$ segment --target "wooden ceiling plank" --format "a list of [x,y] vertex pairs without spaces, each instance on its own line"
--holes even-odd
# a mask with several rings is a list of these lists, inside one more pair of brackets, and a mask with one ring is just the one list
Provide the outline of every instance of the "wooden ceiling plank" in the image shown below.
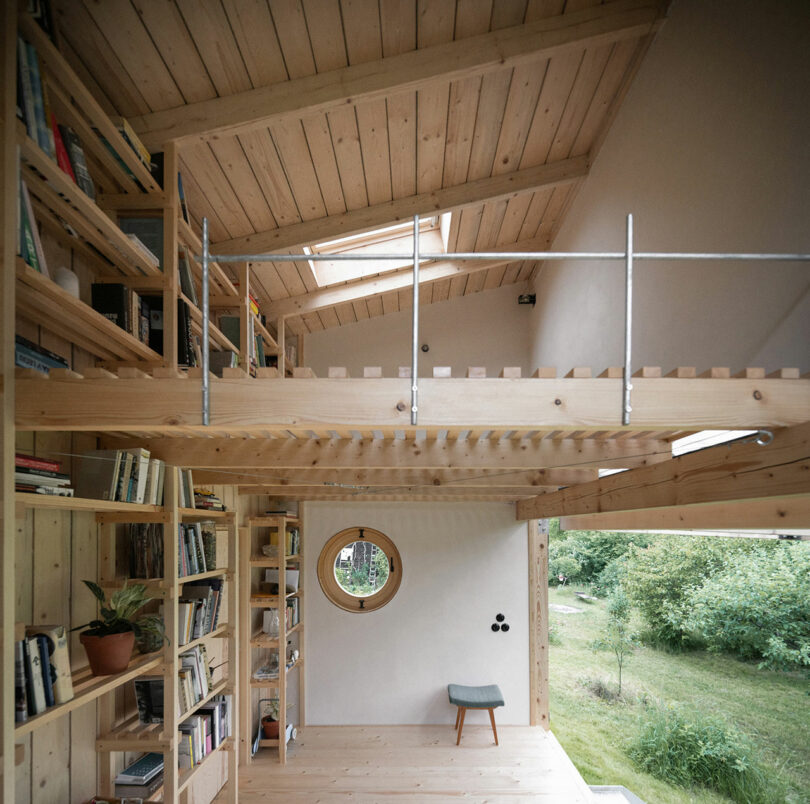
[[[265,314],[271,319],[323,309],[346,302],[406,289],[412,285],[412,271],[407,269],[359,281],[326,288],[292,298],[278,300],[264,307]],[[463,262],[450,260],[427,264],[420,269],[420,283],[426,284],[458,276],[466,278],[468,274],[488,269],[508,262],[508,260],[476,261]],[[520,251],[530,251],[537,245],[537,241],[521,241],[510,246]]]
[[318,181],[321,194],[327,215],[340,215],[346,211],[346,206],[328,124],[325,115],[317,115],[303,118],[301,122],[305,133],[313,165]]
[[344,24],[339,0],[303,0],[303,6],[316,69],[319,74],[344,67],[348,64],[347,46],[351,44],[346,41],[344,30],[352,30]]
[[416,8],[416,0],[380,0],[381,38],[384,57],[388,57],[416,49],[416,21],[417,17]]
[[[75,51],[71,43],[65,36],[60,35],[59,49],[68,63],[108,116],[114,116],[120,113],[112,101]],[[129,110],[124,114],[134,114],[132,105],[123,100],[118,96],[118,101],[122,107]],[[141,109],[147,109],[145,102]]]
[[433,301],[438,302],[447,301],[449,297],[450,286],[450,282],[449,278],[444,280],[439,280],[433,283]]
[[477,240],[483,214],[483,204],[465,208],[459,212],[459,224],[456,245],[456,249],[461,252],[468,251],[473,251]]
[[410,219],[414,214],[437,214],[451,209],[455,210],[475,205],[487,200],[496,200],[541,187],[567,183],[588,173],[588,161],[583,157],[534,167],[508,174],[481,179],[464,184],[368,207],[351,210],[345,214],[283,227],[279,229],[233,238],[215,244],[214,254],[261,253],[275,251],[303,244],[314,243],[355,232],[366,231],[398,221]]
[[[286,438],[273,442],[248,438],[187,439],[183,440],[157,438],[144,444],[156,457],[196,469],[229,470],[247,472],[307,471],[312,468],[325,473],[363,471],[411,472],[428,471],[480,473],[514,471],[531,473],[554,472],[558,480],[561,472],[594,471],[594,467],[614,464],[618,461],[629,466],[642,464],[650,454],[672,454],[669,445],[659,441],[617,443],[600,441],[536,441],[525,443],[518,441],[479,442],[471,439],[415,442],[411,439],[360,440],[293,440]],[[589,477],[569,482],[589,482]],[[576,468],[560,469],[569,465]],[[133,435],[133,444],[139,436]]]
[[227,230],[219,215],[218,211],[213,205],[210,199],[197,182],[193,168],[186,160],[186,154],[182,153],[178,155],[180,160],[180,172],[183,177],[183,184],[189,210],[193,216],[200,218],[209,217],[209,237],[213,240],[218,240],[224,237],[228,237]]
[[301,121],[283,121],[272,127],[271,133],[278,150],[278,155],[288,181],[300,218],[306,220],[323,217],[329,214],[325,206],[307,139]]
[[480,292],[484,289],[484,285],[488,271],[476,271],[478,272],[468,274],[467,282],[464,293],[465,296]]
[[304,10],[299,0],[275,0],[269,5],[287,71],[291,80],[315,75],[316,68],[307,26]]
[[324,329],[340,326],[340,322],[335,311],[335,308],[327,308],[317,311]]
[[280,228],[300,223],[301,218],[273,140],[266,131],[254,131],[241,135],[239,139],[275,220]]
[[373,297],[364,299],[371,318],[383,315],[382,301],[380,297]]
[[143,0],[133,0],[133,4],[186,102],[197,102],[217,97],[217,90],[209,75],[198,48],[176,3],[156,3]]
[[474,248],[477,251],[485,251],[495,246],[501,229],[508,202],[506,199],[502,199],[491,203],[484,204],[479,228]]
[[457,298],[464,295],[468,277],[467,273],[454,276],[450,280],[448,295],[450,299]]
[[473,134],[468,172],[468,181],[483,178],[492,175],[492,169],[511,82],[512,69],[501,69],[482,75],[476,124]]
[[300,318],[309,332],[315,332],[323,330],[324,327],[319,315],[316,313],[309,313],[301,316]]
[[750,440],[720,445],[676,457],[667,461],[609,476],[534,499],[518,507],[517,515],[519,519],[590,514],[753,499],[783,497],[810,493],[810,421],[790,427],[775,429],[773,440],[764,447]]
[[417,92],[417,166],[416,177],[418,194],[438,189],[442,186],[442,182],[449,98],[449,85],[427,87]]
[[527,4],[526,0],[498,0],[493,3],[492,20],[492,29],[495,30],[519,25],[524,21],[526,12]]
[[[288,297],[289,293],[274,263],[251,263],[252,274],[262,285],[265,289],[267,294],[264,298],[271,300],[275,300]],[[267,314],[263,307],[266,316]]]
[[264,86],[287,80],[288,76],[268,4],[262,0],[222,0],[229,23],[240,49],[241,56],[253,87]]
[[380,10],[378,0],[343,0],[340,5],[343,18],[343,25],[346,36],[346,48],[349,64],[356,64],[378,60],[382,58],[382,40],[380,22]]
[[462,184],[467,180],[481,86],[481,76],[474,76],[470,78],[452,82],[450,89],[442,185],[447,186]]
[[543,218],[537,230],[536,235],[539,239],[544,239],[550,242],[562,221],[568,195],[569,188],[554,188],[544,213]]
[[392,200],[391,164],[390,160],[386,101],[381,100],[357,104],[356,110],[363,167],[369,204],[373,205]]
[[343,303],[345,304],[335,306],[334,310],[339,322],[339,325],[342,326],[353,323],[356,323],[357,319],[353,307],[351,303]]
[[[291,40],[280,37],[289,74],[297,72],[302,78],[200,103],[143,116],[131,121],[148,147],[160,147],[167,140],[236,133],[251,128],[265,126],[285,115],[300,116],[306,112],[327,111],[346,105],[347,101],[372,100],[401,90],[422,88],[433,82],[446,82],[518,64],[526,60],[548,58],[625,38],[637,38],[650,32],[660,13],[659,7],[644,0],[619,0],[608,5],[555,17],[413,52],[315,75],[308,37],[304,29]],[[285,9],[289,9],[290,3],[273,4],[274,20]],[[291,60],[302,58],[308,62],[300,71],[291,69]],[[297,5],[292,11],[304,28],[303,11]],[[299,50],[288,55],[289,42]]]
[[560,521],[561,529],[610,530],[620,531],[635,530],[761,530],[776,530],[782,532],[792,529],[806,529],[810,518],[810,495],[800,495],[777,499],[734,501],[687,506],[564,517]]
[[416,195],[416,92],[392,94],[386,101],[388,124],[392,197],[398,199]]
[[502,285],[507,267],[505,264],[488,270],[485,274],[483,290],[487,290],[496,289]]
[[[295,263],[283,262],[285,263],[273,263],[277,272],[290,296],[295,297],[306,294],[308,290],[302,280]],[[273,320],[277,317],[271,313],[269,317]],[[265,315],[268,315],[267,305],[265,305]]]
[[152,110],[162,110],[181,106],[185,101],[171,74],[164,63],[139,15],[129,0],[107,0],[107,2],[93,4],[91,14],[98,27],[115,50],[117,56],[127,73],[135,79],[142,95]]
[[399,312],[399,301],[397,292],[389,292],[381,295],[381,298],[383,306],[383,314],[388,315],[394,313]]
[[356,113],[353,107],[328,112],[327,117],[345,201],[348,210],[367,209],[369,205],[365,182]]
[[368,319],[370,316],[366,300],[362,299],[352,302],[352,305],[354,310],[355,316],[358,321]]
[[519,235],[520,239],[533,238],[537,232],[546,215],[546,211],[553,196],[553,188],[541,188],[532,195],[530,203],[522,224]]
[[493,0],[458,0],[456,5],[454,39],[462,39],[482,34],[490,30],[490,23],[492,12]]

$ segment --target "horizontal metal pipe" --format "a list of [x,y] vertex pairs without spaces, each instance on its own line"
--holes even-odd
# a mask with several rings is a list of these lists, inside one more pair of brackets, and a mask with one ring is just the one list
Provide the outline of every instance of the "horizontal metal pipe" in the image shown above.
[[[444,260],[596,260],[625,260],[625,252],[505,252],[472,252],[426,253],[420,255],[420,262]],[[407,259],[411,255],[401,254],[342,253],[338,254],[273,254],[209,255],[209,261],[222,263],[253,262],[346,261],[390,261]],[[728,260],[751,261],[810,261],[810,253],[725,253],[635,252],[633,260]]]

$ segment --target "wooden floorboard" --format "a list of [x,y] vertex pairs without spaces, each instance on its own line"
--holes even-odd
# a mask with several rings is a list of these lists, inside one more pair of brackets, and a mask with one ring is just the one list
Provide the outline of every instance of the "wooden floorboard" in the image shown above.
[[239,802],[363,802],[453,802],[461,799],[478,804],[519,801],[580,803],[592,802],[591,792],[553,735],[537,727],[499,726],[500,747],[494,744],[489,723],[465,723],[461,746],[455,746],[455,731],[451,725],[407,726],[310,726],[300,731],[296,742],[289,746],[286,766],[280,766],[270,752],[260,752],[251,764],[240,769]]

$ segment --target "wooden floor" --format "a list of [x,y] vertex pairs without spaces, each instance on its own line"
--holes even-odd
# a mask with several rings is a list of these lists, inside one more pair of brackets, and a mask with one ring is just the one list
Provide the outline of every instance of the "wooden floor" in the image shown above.
[[454,802],[460,800],[479,803],[528,801],[570,804],[593,801],[589,789],[554,736],[539,728],[499,726],[500,746],[495,747],[489,725],[466,724],[461,746],[456,747],[453,726],[402,726],[306,727],[289,750],[287,765],[282,768],[268,755],[259,754],[249,766],[241,768],[239,804],[253,802],[359,802],[363,804],[382,802]]

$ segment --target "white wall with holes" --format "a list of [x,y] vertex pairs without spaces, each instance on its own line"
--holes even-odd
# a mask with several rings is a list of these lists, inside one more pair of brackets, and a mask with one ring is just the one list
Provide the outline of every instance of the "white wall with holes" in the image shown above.
[[[304,506],[305,568],[306,723],[320,725],[453,724],[457,710],[447,702],[447,683],[477,684],[498,683],[507,705],[495,712],[498,724],[529,724],[528,584],[527,524],[515,521],[512,505],[481,503],[363,503],[309,503]],[[403,563],[401,587],[390,603],[375,612],[355,614],[341,610],[326,599],[318,583],[316,567],[321,548],[336,532],[351,526],[368,526],[382,531],[396,543]],[[510,628],[507,633],[491,631],[497,613],[503,613]],[[488,725],[487,712],[470,712],[466,723]]]

